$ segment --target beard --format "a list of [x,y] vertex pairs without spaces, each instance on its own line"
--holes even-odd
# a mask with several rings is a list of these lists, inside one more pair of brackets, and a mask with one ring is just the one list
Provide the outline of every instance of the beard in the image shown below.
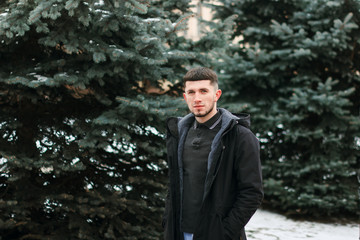
[[194,110],[191,112],[193,113],[195,117],[204,117],[208,115],[214,108],[214,104],[212,104],[212,105],[207,111],[206,109],[204,113],[196,112],[198,111]]

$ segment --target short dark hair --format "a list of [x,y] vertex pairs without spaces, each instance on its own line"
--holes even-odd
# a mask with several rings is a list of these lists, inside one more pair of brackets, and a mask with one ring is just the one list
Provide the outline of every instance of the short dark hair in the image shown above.
[[218,87],[218,78],[216,73],[212,70],[208,68],[204,67],[199,67],[191,69],[185,74],[185,76],[183,77],[184,87],[186,83],[188,81],[211,80],[210,81],[213,86]]

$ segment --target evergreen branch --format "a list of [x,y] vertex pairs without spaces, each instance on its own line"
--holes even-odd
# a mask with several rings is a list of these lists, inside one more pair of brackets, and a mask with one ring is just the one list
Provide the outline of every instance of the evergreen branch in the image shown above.
[[[37,234],[29,234],[25,235],[20,238],[21,240],[24,239],[44,239],[45,236]],[[25,222],[21,222],[23,226],[24,225],[28,223]],[[18,227],[19,222],[18,224],[16,224]]]
[[118,97],[115,99],[125,102],[130,103],[130,100],[125,99],[120,97]]
[[82,89],[82,88],[69,85],[64,85],[64,87],[73,92],[71,94],[74,98],[78,99],[83,98],[85,96],[91,94],[89,95],[94,95],[94,91],[93,90],[88,88],[84,89]]
[[191,14],[181,19],[174,27],[174,31],[176,31],[177,27],[184,21],[187,20],[192,17],[196,16],[196,14]]
[[354,59],[356,49],[357,41],[355,40],[353,44],[353,49],[351,53],[350,60],[353,61]]
[[40,17],[42,13],[42,12],[47,11],[51,8],[52,4],[51,6],[51,2],[48,7],[46,7],[41,11],[39,11],[36,15],[29,19],[29,23],[31,23],[35,22],[34,19],[36,19],[40,18]]
[[145,15],[146,11],[140,8],[139,8],[134,5],[133,4],[134,7],[141,11],[142,11]]
[[70,10],[72,7],[73,5],[75,9],[78,5],[78,2],[77,2],[73,0],[74,1],[68,1],[66,5],[65,4],[65,9]]
[[194,17],[198,15],[196,14],[192,13],[194,14],[190,14],[184,17],[176,23],[173,29],[173,31],[170,31],[166,33],[166,37],[172,33],[177,33],[175,32],[181,31],[177,29],[180,24],[181,24],[185,21],[192,17]]
[[140,7],[136,6],[137,5],[132,3],[135,3],[131,0],[126,0],[124,1],[129,2],[129,4],[133,6],[135,8],[141,12],[145,14],[147,11],[148,10],[142,9]]

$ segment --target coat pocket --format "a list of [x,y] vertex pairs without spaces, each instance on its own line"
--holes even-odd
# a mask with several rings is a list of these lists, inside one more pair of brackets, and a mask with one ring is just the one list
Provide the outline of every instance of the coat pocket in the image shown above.
[[217,216],[219,223],[219,231],[221,238],[221,239],[226,240],[231,240],[231,239],[226,233],[225,226],[224,228],[223,218],[224,218],[221,214],[217,214]]
[[[224,220],[230,211],[232,207],[233,206],[218,206],[216,209],[216,214],[219,219],[220,224],[221,236],[223,236],[223,238],[221,239],[228,240],[232,240],[232,239],[227,233],[226,226]],[[238,240],[237,238],[236,240]]]

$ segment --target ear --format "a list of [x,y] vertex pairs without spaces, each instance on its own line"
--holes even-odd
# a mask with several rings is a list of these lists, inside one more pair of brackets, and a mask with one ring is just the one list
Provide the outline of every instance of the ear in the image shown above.
[[221,89],[218,89],[215,94],[215,101],[219,101],[218,100],[220,97],[222,93]]
[[183,96],[186,102],[186,93],[183,93]]

